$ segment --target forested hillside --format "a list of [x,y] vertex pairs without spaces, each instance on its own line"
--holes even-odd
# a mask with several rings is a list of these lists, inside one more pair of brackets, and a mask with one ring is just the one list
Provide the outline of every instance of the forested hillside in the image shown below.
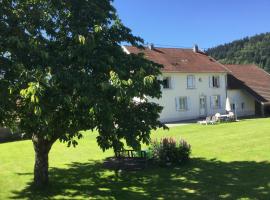
[[218,47],[211,48],[206,51],[209,55],[220,61],[221,63],[226,64],[255,64],[261,67],[270,73],[270,33],[265,33],[250,37],[242,38],[244,39],[234,41],[226,44],[217,46]]

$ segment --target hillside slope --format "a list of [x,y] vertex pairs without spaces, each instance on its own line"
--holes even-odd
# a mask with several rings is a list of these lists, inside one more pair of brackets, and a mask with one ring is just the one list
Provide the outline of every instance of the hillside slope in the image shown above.
[[251,37],[247,37],[240,40],[233,41],[233,42],[218,46],[213,48],[209,48],[206,52],[207,53],[224,64],[255,64],[267,71],[270,72],[270,33],[265,33],[257,35]]

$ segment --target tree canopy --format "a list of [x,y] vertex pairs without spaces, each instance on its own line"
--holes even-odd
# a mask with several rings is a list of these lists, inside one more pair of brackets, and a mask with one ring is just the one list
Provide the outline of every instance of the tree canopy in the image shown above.
[[[48,183],[48,154],[53,143],[58,139],[71,145],[77,146],[77,139],[82,137],[81,130],[97,130],[99,134],[96,141],[103,150],[111,148],[118,150],[123,148],[125,140],[127,145],[136,149],[140,148],[140,142],[148,143],[150,139],[150,130],[163,126],[157,119],[162,108],[158,105],[148,101],[146,97],[157,98],[161,97],[160,82],[157,77],[160,73],[161,66],[146,59],[142,55],[126,54],[120,46],[124,42],[142,48],[143,40],[133,35],[130,29],[123,25],[117,15],[111,0],[57,0],[53,1],[33,0],[1,0],[0,6],[0,125],[12,128],[32,138],[36,155],[36,159],[34,171],[35,183],[42,185]],[[140,102],[133,101],[134,96],[144,100]]]
[[255,64],[267,71],[270,72],[270,33],[265,33],[257,35],[256,35],[252,37],[247,37],[243,39],[234,41],[230,43],[211,48],[207,50],[207,53],[222,63],[227,64]]

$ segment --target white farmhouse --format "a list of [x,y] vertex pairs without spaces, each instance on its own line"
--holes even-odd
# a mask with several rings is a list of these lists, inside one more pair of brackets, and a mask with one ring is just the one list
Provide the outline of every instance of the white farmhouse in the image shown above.
[[[270,98],[270,75],[262,70],[255,66],[240,66],[230,65],[226,66],[221,64],[198,49],[197,45],[192,49],[168,48],[159,48],[151,46],[144,49],[140,49],[130,46],[123,46],[124,51],[129,54],[132,53],[136,54],[142,52],[146,58],[152,61],[163,65],[162,74],[163,85],[162,92],[162,98],[158,99],[150,99],[164,107],[160,117],[160,121],[165,122],[169,122],[201,118],[213,115],[216,113],[224,114],[226,100],[227,96],[231,102],[231,106],[238,116],[249,116],[257,114],[264,114],[269,104]],[[263,84],[257,84],[261,81],[259,77],[263,77]],[[247,72],[251,70],[251,74]]]

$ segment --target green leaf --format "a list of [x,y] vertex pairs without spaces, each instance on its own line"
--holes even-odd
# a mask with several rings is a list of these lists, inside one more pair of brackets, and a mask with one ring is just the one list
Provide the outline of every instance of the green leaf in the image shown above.
[[102,26],[98,25],[95,25],[94,28],[94,32],[98,33],[102,31]]
[[83,46],[85,43],[85,37],[81,35],[78,36],[79,44],[80,42]]
[[35,103],[35,95],[31,95],[31,102],[34,103]]
[[153,84],[155,77],[156,76],[150,75],[145,77],[144,78],[144,85],[148,86],[152,84]]
[[40,116],[42,111],[40,107],[39,106],[35,106],[34,109],[34,114],[38,116]]
[[9,94],[12,94],[13,92],[13,88],[11,87],[9,87]]

